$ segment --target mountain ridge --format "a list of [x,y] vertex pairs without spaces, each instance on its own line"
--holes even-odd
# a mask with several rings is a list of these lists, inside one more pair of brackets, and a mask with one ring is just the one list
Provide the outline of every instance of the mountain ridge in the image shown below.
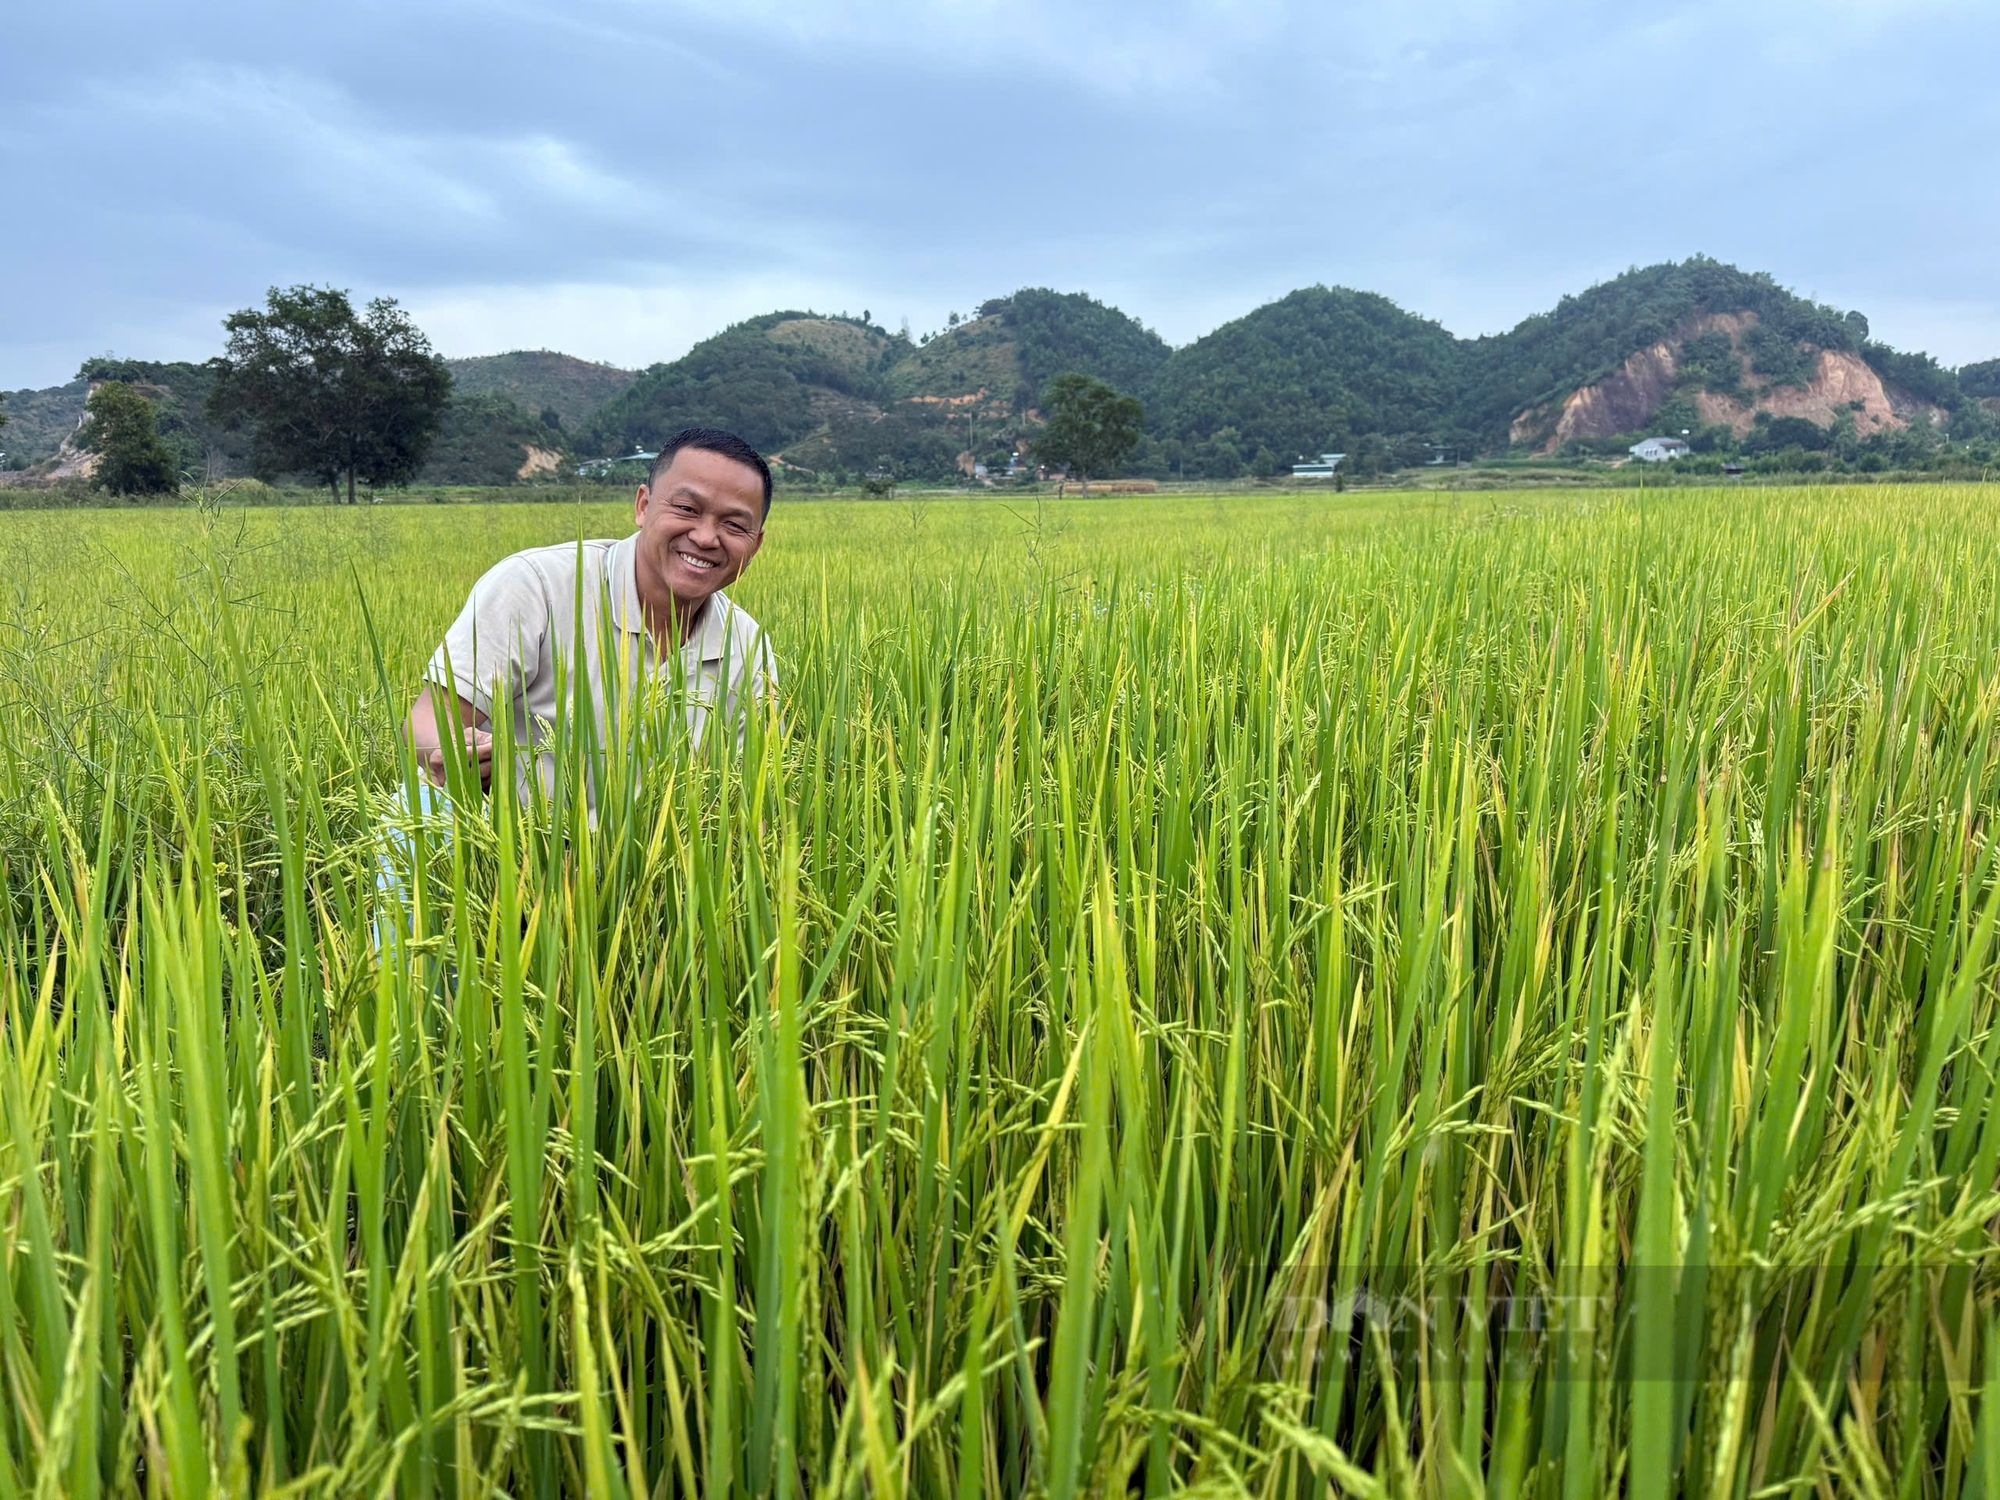
[[638,372],[550,350],[516,350],[499,354],[445,359],[457,394],[467,396],[501,395],[513,401],[524,412],[538,417],[545,411],[554,411],[565,427],[577,427],[637,379]]
[[[2000,359],[1952,370],[1872,340],[1866,316],[1800,298],[1770,276],[1699,256],[1627,270],[1526,318],[1504,333],[1466,339],[1377,293],[1324,285],[1296,289],[1174,349],[1136,319],[1083,293],[1024,287],[921,341],[858,318],[792,308],[759,315],[721,329],[678,358],[632,372],[544,349],[449,360],[455,399],[425,482],[497,483],[552,474],[560,460],[651,450],[681,425],[729,426],[794,472],[930,476],[1004,465],[1025,450],[1039,426],[1038,393],[1054,375],[1077,369],[1139,395],[1148,408],[1150,434],[1134,463],[1155,473],[1210,477],[1280,472],[1299,454],[1337,448],[1365,467],[1420,461],[1433,452],[1546,454],[1603,447],[1642,431],[1689,432],[1700,443],[1743,443],[1771,426],[1866,442],[1912,428],[1954,432],[2000,417]],[[89,360],[76,382],[10,396],[12,466],[46,456],[81,416],[88,378],[118,371],[165,391],[164,421],[226,471],[237,443],[207,431],[198,414],[206,366]]]
[[1084,294],[1025,288],[982,304],[978,314],[922,341],[880,327],[868,319],[793,309],[747,318],[698,343],[678,360],[653,365],[584,427],[579,442],[606,455],[655,448],[680,426],[727,426],[789,468],[941,474],[983,463],[1005,465],[1027,440],[1038,392],[1055,375],[1074,368],[1123,384],[1144,383],[1170,360],[1168,345],[1135,319]]

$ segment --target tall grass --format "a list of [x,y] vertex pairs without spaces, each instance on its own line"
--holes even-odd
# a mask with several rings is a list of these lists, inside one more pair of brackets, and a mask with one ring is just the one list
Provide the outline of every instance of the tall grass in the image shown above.
[[[2000,1495],[1996,1257],[2000,620],[1990,488],[1411,503],[1252,500],[779,510],[761,568],[739,591],[781,650],[784,716],[689,751],[667,715],[625,714],[607,746],[565,738],[556,795],[426,824],[405,939],[374,952],[376,825],[406,778],[393,727],[422,660],[478,570],[512,547],[615,528],[615,512],[6,518],[0,650],[0,1223],[0,1495],[244,1492],[435,1495],[1601,1495]],[[595,827],[581,793],[598,753]]]

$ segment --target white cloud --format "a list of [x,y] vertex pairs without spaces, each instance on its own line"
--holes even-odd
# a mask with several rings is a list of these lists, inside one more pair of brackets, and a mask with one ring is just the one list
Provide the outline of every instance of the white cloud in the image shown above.
[[588,160],[576,145],[535,130],[501,136],[414,130],[369,109],[338,83],[302,72],[195,64],[176,69],[153,87],[95,81],[67,114],[71,125],[92,118],[120,117],[122,131],[187,148],[190,156],[174,166],[187,185],[215,190],[257,184],[264,208],[275,198],[340,221],[390,226],[425,236],[491,230],[522,200],[560,211],[605,211],[628,216],[636,187]]
[[547,347],[604,363],[634,368],[680,356],[694,343],[741,319],[782,307],[811,307],[821,311],[862,310],[837,284],[808,287],[792,276],[753,275],[671,285],[614,285],[575,283],[454,287],[419,293],[406,300],[409,310],[439,351],[454,357]]
[[920,56],[970,79],[1000,81],[1035,70],[1053,71],[1099,91],[1123,95],[1165,89],[1215,90],[1227,65],[1281,43],[1293,8],[1278,0],[1163,0],[1137,7],[1098,0],[754,0],[740,0],[724,8],[697,0],[667,0],[666,5],[610,3],[596,8],[594,14],[623,16],[627,25],[665,10],[720,29],[745,30],[792,47],[836,48],[863,56],[873,52],[889,77]]
[[1301,284],[1329,281],[1381,291],[1460,333],[1493,331],[1623,266],[1704,250],[1869,313],[1882,335],[1957,358],[2000,352],[1987,259],[2000,212],[1981,191],[2000,98],[1984,77],[2000,14],[1972,0],[1677,0],[1638,9],[1609,0],[1409,0],[1405,4],[1063,0],[561,0],[269,10],[241,0],[79,0],[10,28],[9,108],[0,115],[0,181],[33,212],[0,237],[0,383],[63,378],[88,351],[202,357],[220,344],[215,320],[276,284],[308,280],[401,297],[452,353],[540,343],[629,364],[670,356],[735,317],[800,302],[937,327],[947,311],[1027,283],[1090,291],[1182,342]]

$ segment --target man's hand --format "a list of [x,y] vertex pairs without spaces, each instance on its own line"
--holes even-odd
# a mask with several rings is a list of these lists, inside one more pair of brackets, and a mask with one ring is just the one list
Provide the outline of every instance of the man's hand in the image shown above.
[[435,786],[446,786],[446,737],[454,727],[461,736],[465,755],[477,773],[482,790],[491,786],[494,737],[485,727],[485,718],[468,700],[438,692],[427,684],[412,707],[408,727],[420,769]]
[[[476,771],[482,789],[491,788],[494,737],[484,729],[464,727],[462,731],[466,756]],[[429,779],[440,788],[446,785],[446,752],[441,744],[428,749],[422,756],[423,765]]]

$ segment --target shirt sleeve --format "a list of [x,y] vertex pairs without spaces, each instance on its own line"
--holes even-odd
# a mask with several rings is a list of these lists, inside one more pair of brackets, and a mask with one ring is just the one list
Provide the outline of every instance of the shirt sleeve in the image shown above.
[[476,582],[468,599],[426,667],[424,680],[455,691],[490,719],[498,692],[519,701],[543,654],[549,617],[537,574],[527,561],[517,556],[502,560]]

